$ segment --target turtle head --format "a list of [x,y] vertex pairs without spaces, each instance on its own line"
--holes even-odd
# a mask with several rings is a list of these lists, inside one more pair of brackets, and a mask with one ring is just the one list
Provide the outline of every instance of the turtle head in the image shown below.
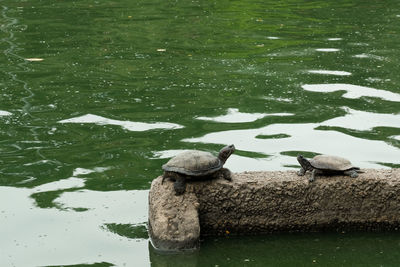
[[235,150],[235,146],[233,145],[234,144],[223,147],[220,151],[218,157],[224,164],[226,161]]
[[304,170],[308,170],[312,169],[310,162],[302,155],[300,153],[297,157],[297,160]]

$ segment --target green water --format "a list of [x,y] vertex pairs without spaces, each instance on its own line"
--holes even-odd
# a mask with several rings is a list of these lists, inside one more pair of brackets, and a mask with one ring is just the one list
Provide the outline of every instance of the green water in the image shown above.
[[338,234],[327,233],[323,234],[306,234],[276,235],[260,237],[224,237],[205,241],[201,250],[195,253],[179,255],[159,255],[150,249],[150,260],[156,266],[250,266],[370,266],[397,266],[399,262],[400,235],[391,233],[369,234],[351,233],[353,234],[343,233]]
[[0,12],[0,198],[0,223],[2,230],[0,245],[0,262],[2,266],[58,266],[62,265],[127,266],[279,266],[307,266],[317,264],[328,266],[399,266],[399,235],[395,233],[322,234],[205,239],[199,252],[182,255],[159,255],[151,249],[146,232],[148,190],[152,179],[161,174],[161,165],[181,150],[193,148],[216,152],[225,144],[235,144],[237,151],[225,165],[235,172],[261,170],[283,170],[297,168],[296,155],[300,152],[309,157],[321,152],[344,156],[362,168],[400,167],[400,73],[399,60],[400,3],[396,1],[295,1],[204,1],[114,0],[48,1],[2,0]]

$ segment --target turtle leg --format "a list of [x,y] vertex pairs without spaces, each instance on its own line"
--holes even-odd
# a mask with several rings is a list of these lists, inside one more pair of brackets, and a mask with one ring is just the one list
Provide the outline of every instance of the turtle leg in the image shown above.
[[221,176],[225,179],[229,181],[232,181],[231,172],[230,170],[226,168],[222,168],[220,171],[220,176]]
[[298,161],[301,167],[301,169],[296,173],[300,176],[304,176],[307,171],[312,171],[313,169],[310,162],[301,155],[298,155],[297,157],[297,161]]
[[357,178],[358,176],[358,172],[355,170],[346,170],[348,171],[344,171],[344,175],[345,175],[349,176],[353,178]]
[[176,176],[177,176],[176,174],[172,172],[164,171],[163,176],[162,174],[162,179],[161,184],[163,184],[164,180],[169,178],[170,180],[175,181]]
[[307,170],[303,168],[301,168],[297,173],[298,176],[304,176]]
[[174,186],[175,194],[177,195],[181,195],[185,192],[186,186],[186,181],[185,177],[181,175],[177,175],[177,177],[175,179]]
[[309,179],[309,182],[311,182],[315,181],[315,176],[317,171],[315,170],[317,169],[313,169],[311,173],[311,175]]

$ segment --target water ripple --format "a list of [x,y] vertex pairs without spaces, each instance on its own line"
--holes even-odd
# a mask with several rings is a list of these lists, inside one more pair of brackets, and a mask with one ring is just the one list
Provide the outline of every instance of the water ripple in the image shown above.
[[235,108],[229,108],[226,115],[219,116],[215,117],[201,117],[203,116],[195,117],[197,118],[195,119],[212,121],[226,123],[243,123],[257,121],[255,120],[261,119],[268,116],[292,116],[295,114],[289,113],[245,113],[239,112],[239,110]]
[[0,116],[8,116],[12,115],[12,113],[5,111],[0,110]]
[[400,128],[400,114],[387,114],[367,112],[363,111],[355,110],[348,108],[343,108],[349,113],[344,116],[334,118],[323,122],[321,125],[326,126],[333,126],[364,131],[373,129],[375,127],[387,127]]
[[150,123],[136,122],[116,120],[110,119],[96,115],[91,114],[87,114],[81,116],[63,120],[57,122],[60,123],[92,123],[98,125],[117,125],[129,131],[145,131],[155,129],[176,129],[183,128],[183,126],[178,124],[172,123],[160,122],[154,123]]
[[76,188],[81,188],[85,186],[85,179],[76,177],[78,176],[85,175],[96,172],[100,173],[110,169],[111,168],[105,167],[96,167],[92,169],[78,168],[74,169],[73,172],[72,177],[65,179],[47,183],[35,187],[33,190],[36,193],[43,192],[60,190]]
[[352,75],[352,73],[344,71],[327,70],[308,70],[309,73],[316,74],[328,75],[343,76],[348,76]]
[[389,101],[400,102],[400,94],[394,93],[389,91],[376,89],[363,86],[348,84],[337,83],[333,84],[308,84],[302,85],[302,88],[307,91],[317,92],[321,92],[325,93],[339,91],[347,91],[347,93],[343,94],[343,97],[353,99],[359,98],[365,96],[370,97],[374,97]]
[[[332,130],[320,130],[316,128],[325,123],[320,123],[297,124],[273,124],[257,129],[234,130],[210,133],[198,138],[187,138],[182,141],[194,143],[235,144],[238,150],[249,151],[270,155],[271,157],[263,159],[265,164],[264,170],[279,170],[289,165],[298,164],[294,157],[285,157],[281,153],[293,151],[307,151],[324,154],[332,154],[349,158],[356,164],[364,168],[385,168],[380,163],[385,163],[400,164],[400,150],[383,141],[377,140],[370,140],[356,137],[340,132]],[[226,165],[236,171],[241,171],[252,170],[249,164],[230,160]],[[259,138],[259,136],[283,136],[283,138]]]
[[36,187],[35,186],[34,191],[35,193],[51,191],[52,191],[75,188],[81,188],[85,186],[85,180],[81,178],[78,178],[72,177],[70,178],[61,180],[44,184]]
[[387,60],[383,57],[370,54],[362,53],[363,54],[359,54],[352,56],[355,58],[366,58],[373,59],[381,61]]
[[314,50],[317,50],[315,51],[322,52],[337,52],[341,50],[337,48],[318,48]]
[[[59,206],[69,208],[65,210],[37,208],[30,196],[35,190],[10,187],[0,187],[0,219],[3,231],[0,243],[2,259],[2,265],[9,266],[37,266],[64,265],[73,265],[79,262],[93,262],[93,255],[97,255],[97,261],[111,262],[117,266],[146,266],[149,261],[147,256],[148,246],[148,240],[144,239],[135,240],[104,230],[102,226],[106,223],[125,224],[141,224],[147,220],[147,200],[148,191],[123,191],[100,192],[85,190],[74,192],[65,192],[55,200]],[[84,214],[76,210],[85,210]],[[35,256],[22,257],[27,254]],[[18,233],[14,230],[18,227]],[[110,247],[116,248],[110,251]],[[41,257],[36,255],[47,255]],[[85,244],[81,244],[83,239]]]

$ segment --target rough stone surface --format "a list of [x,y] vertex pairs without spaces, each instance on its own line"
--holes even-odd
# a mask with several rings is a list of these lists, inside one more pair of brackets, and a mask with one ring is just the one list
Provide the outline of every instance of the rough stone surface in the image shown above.
[[161,176],[152,182],[149,198],[149,203],[151,207],[149,207],[149,231],[151,235],[151,239],[154,247],[164,251],[173,250],[188,250],[197,248],[199,244],[200,230],[198,211],[199,204],[196,195],[192,192],[187,191],[182,195],[176,196],[173,187],[173,183],[167,179],[161,185]]
[[237,173],[232,175],[232,182],[222,179],[188,182],[185,194],[176,197],[173,188],[173,182],[165,180],[162,185],[160,176],[152,182],[149,198],[149,224],[151,238],[154,246],[163,250],[176,250],[197,248],[201,230],[201,235],[240,234],[253,234],[277,232],[317,231],[326,230],[397,230],[400,224],[400,169],[379,170],[373,169],[368,169],[357,178],[352,178],[344,176],[319,177],[312,183],[308,182],[309,173],[304,176],[297,176],[295,171],[253,172]]

